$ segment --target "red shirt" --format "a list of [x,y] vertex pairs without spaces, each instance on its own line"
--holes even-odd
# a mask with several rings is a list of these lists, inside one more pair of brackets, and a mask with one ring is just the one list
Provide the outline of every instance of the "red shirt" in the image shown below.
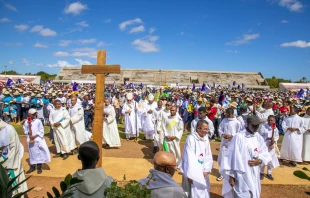
[[289,108],[287,107],[282,106],[282,108],[281,106],[279,110],[281,114],[284,113],[289,112]]
[[210,120],[214,120],[215,118],[215,116],[217,112],[217,108],[214,106],[212,107],[211,107],[207,110],[209,110],[208,117]]

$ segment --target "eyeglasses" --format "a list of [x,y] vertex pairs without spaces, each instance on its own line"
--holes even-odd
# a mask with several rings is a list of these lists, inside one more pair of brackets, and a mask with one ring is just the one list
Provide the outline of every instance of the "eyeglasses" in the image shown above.
[[172,106],[170,104],[166,104],[165,106]]
[[163,166],[157,165],[155,166],[160,167],[166,169],[168,168],[166,167],[169,167],[175,170],[177,170],[177,165],[171,165]]

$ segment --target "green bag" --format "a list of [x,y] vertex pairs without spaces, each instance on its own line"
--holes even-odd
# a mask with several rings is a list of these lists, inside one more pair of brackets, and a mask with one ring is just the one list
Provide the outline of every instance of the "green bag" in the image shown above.
[[163,144],[163,149],[164,151],[169,152],[169,148],[167,144],[166,139],[164,139]]

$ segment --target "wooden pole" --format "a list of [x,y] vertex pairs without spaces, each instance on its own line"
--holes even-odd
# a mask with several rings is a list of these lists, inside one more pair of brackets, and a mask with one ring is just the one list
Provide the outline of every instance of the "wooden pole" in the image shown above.
[[[98,146],[100,151],[100,156],[99,160],[97,164],[97,167],[102,167],[102,148],[103,128],[103,116],[104,100],[104,96],[105,74],[96,74],[96,88],[95,103],[94,124],[93,137],[94,143],[95,141]],[[106,61],[106,51],[104,50],[99,50],[97,53],[97,65],[105,65]]]

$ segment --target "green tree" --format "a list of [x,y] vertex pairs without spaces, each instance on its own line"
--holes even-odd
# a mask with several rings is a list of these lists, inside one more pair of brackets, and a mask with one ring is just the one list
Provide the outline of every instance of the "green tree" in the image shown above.
[[277,78],[274,76],[270,77],[272,78],[266,78],[267,83],[269,84],[270,88],[279,88],[279,83],[290,83],[293,81],[281,78]]
[[2,70],[1,74],[12,75],[20,75],[20,74],[13,70],[8,70],[10,71],[5,71],[7,72],[3,71]]
[[46,80],[51,80],[55,79],[56,75],[57,74],[53,74],[51,75],[43,71],[41,71],[35,74],[36,75],[41,76],[41,80],[45,81]]

